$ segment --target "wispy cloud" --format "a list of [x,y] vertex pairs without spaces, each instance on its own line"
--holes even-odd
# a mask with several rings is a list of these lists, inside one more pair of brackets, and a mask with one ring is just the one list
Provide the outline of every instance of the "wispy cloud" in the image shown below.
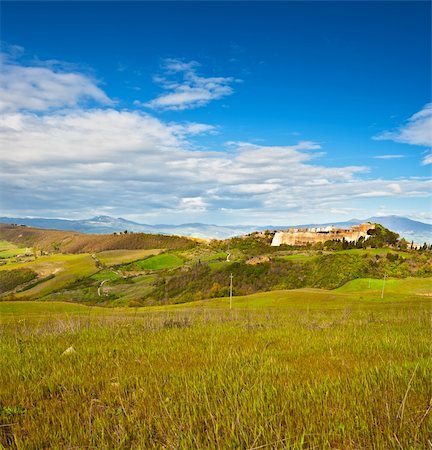
[[[428,103],[418,112],[409,118],[405,124],[401,125],[398,129],[391,131],[386,131],[372,138],[376,140],[391,140],[397,142],[420,146],[432,147],[432,103]],[[431,164],[432,158],[432,154],[428,153],[423,159],[422,164]]]
[[424,108],[409,118],[407,122],[394,131],[386,131],[374,137],[375,140],[394,140],[392,141],[415,145],[431,147],[432,145],[432,103],[427,103]]
[[423,158],[422,163],[424,165],[428,165],[432,164],[432,153],[431,153],[427,155]]
[[137,101],[136,103],[153,109],[168,110],[182,110],[196,108],[208,104],[210,101],[220,99],[233,93],[232,84],[237,81],[232,77],[205,77],[197,74],[197,69],[200,65],[195,61],[185,62],[178,59],[166,59],[163,64],[163,74],[154,77],[154,81],[167,91],[151,101],[144,103]]
[[382,160],[396,159],[405,158],[406,156],[407,155],[399,154],[385,154],[383,155],[378,155],[373,157],[376,159],[384,159]]

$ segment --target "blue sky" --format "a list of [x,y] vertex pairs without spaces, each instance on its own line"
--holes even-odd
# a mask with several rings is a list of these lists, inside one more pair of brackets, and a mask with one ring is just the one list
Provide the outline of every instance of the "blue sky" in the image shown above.
[[431,87],[431,6],[429,2],[184,2],[99,2],[4,2],[2,6],[2,86],[1,94],[2,204],[3,215],[77,218],[100,214],[120,216],[148,223],[178,223],[187,222],[283,224],[363,218],[378,214],[398,214],[432,222],[430,192],[432,124]]

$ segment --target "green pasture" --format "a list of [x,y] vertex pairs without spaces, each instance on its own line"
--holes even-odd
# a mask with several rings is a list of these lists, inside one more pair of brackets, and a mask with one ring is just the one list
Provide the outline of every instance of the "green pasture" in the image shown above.
[[213,270],[219,270],[231,264],[231,262],[223,261],[210,261],[208,264],[209,267]]
[[117,298],[110,301],[108,306],[112,307],[125,306],[140,306],[140,300],[147,294],[151,292],[155,279],[155,275],[151,274],[135,277],[122,281],[121,279],[119,283],[111,283],[109,282],[104,285],[104,291],[108,294],[112,294],[117,297]]
[[23,301],[5,301],[0,303],[0,316],[3,324],[7,319],[11,319],[13,318],[19,320],[33,318],[43,318],[52,315],[64,315],[87,314],[91,311],[99,310],[101,312],[106,311],[102,308],[85,306],[80,304],[61,302]]
[[[309,308],[328,310],[336,310],[354,306],[364,306],[369,308],[373,305],[390,305],[402,303],[425,303],[430,302],[429,297],[432,293],[432,278],[408,278],[404,279],[386,279],[385,294],[381,300],[382,280],[371,279],[371,288],[369,288],[369,279],[359,279],[348,282],[342,287],[334,290],[316,289],[309,288],[264,292],[243,296],[233,296],[232,306],[234,310],[260,310],[264,309],[285,310],[297,309],[302,310]],[[117,311],[123,314],[146,315],[153,312],[186,311],[193,309],[225,310],[229,308],[230,302],[229,297],[224,297],[171,305],[160,305],[136,309],[120,308],[106,309],[99,307],[87,306],[75,303],[36,301],[26,301],[0,302],[0,317],[4,314],[13,314],[17,316],[33,315],[37,313],[43,315],[47,312],[63,312],[72,314],[91,310],[106,311],[110,315]],[[141,289],[144,285],[154,282],[155,275],[143,275],[134,279],[129,287]],[[93,278],[103,272],[112,273],[107,271],[103,271],[91,276]]]
[[16,247],[15,244],[12,243],[8,241],[4,240],[0,240],[0,251],[2,251],[7,250],[11,248]]
[[23,247],[19,247],[14,244],[4,240],[0,240],[0,259],[12,258],[20,254],[23,254],[30,249]]
[[20,248],[16,247],[18,248],[1,251],[0,252],[0,259],[12,258],[18,255],[24,255],[28,249],[26,248]]
[[369,248],[365,249],[354,249],[340,250],[334,253],[343,254],[358,254],[363,255],[365,254],[370,255],[374,255],[385,256],[390,253],[393,254],[397,254],[401,257],[408,258],[412,256],[410,253],[392,249],[388,248]]
[[[396,302],[425,301],[432,298],[432,278],[410,278],[401,279],[386,279],[383,300],[381,297],[383,280],[371,279],[369,289],[369,279],[357,279],[349,282],[340,288],[332,290],[308,288],[285,290],[276,290],[265,292],[261,292],[249,295],[233,297],[232,305],[233,309],[253,309],[270,308],[274,309],[297,308],[303,309],[312,308],[335,309],[343,307],[358,307],[365,304],[391,305]],[[223,297],[161,307],[165,309],[174,308],[228,308],[230,303],[229,297]]]
[[0,240],[0,252],[8,251],[9,250],[13,250],[18,248],[18,246],[8,241],[4,240]]
[[134,263],[140,270],[150,270],[173,269],[179,267],[183,265],[184,261],[181,257],[173,253],[165,253],[158,255],[154,256],[138,261]]
[[156,279],[157,275],[153,274],[142,274],[144,275],[139,275],[131,279],[131,282],[138,284],[143,282],[146,283],[150,283],[154,281]]
[[111,250],[97,253],[96,255],[101,262],[107,266],[111,266],[128,263],[159,254],[163,250],[159,249],[149,249],[145,250],[139,249],[141,250]]
[[102,270],[92,275],[91,276],[90,278],[94,280],[102,282],[103,280],[112,281],[122,278],[118,273],[108,269],[106,270]]
[[275,258],[278,259],[290,261],[308,261],[312,260],[318,256],[315,254],[309,254],[295,253],[297,254],[281,255],[275,255]]
[[199,259],[203,262],[209,262],[217,260],[224,260],[226,261],[227,256],[227,252],[215,252],[211,253],[207,253],[202,255],[200,255]]
[[90,276],[98,271],[93,258],[88,254],[53,254],[51,255],[43,256],[31,261],[22,263],[16,262],[0,266],[0,270],[10,270],[20,268],[28,268],[36,272],[42,278],[54,275],[53,277],[36,285],[33,288],[17,293],[15,297],[20,298],[26,297],[39,298],[65,286],[81,278]]
[[350,281],[343,286],[335,290],[338,292],[358,292],[368,296],[372,295],[376,296],[378,292],[380,296],[384,286],[384,297],[396,295],[416,295],[432,294],[432,278],[418,278],[408,277],[410,278],[396,279],[392,278],[384,280],[385,279],[377,279],[361,278]]

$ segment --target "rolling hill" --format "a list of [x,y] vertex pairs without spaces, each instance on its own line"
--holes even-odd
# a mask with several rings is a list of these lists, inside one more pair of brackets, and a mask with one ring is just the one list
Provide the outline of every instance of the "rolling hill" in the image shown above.
[[385,227],[395,231],[408,240],[418,243],[432,243],[432,224],[415,221],[405,217],[391,215],[371,217],[362,220],[358,219],[352,219],[344,222],[320,223],[281,225],[268,225],[264,226],[246,225],[221,226],[212,224],[190,223],[177,225],[159,224],[154,225],[142,224],[121,218],[115,218],[108,216],[96,216],[90,219],[74,220],[43,218],[22,218],[0,217],[0,223],[9,224],[20,224],[38,228],[72,231],[84,233],[100,234],[118,232],[126,230],[134,232],[167,235],[190,236],[207,239],[224,239],[252,232],[256,230],[275,229],[284,229],[294,227],[313,227],[331,225],[342,227],[349,226],[365,222],[379,223]]
[[192,239],[185,237],[167,235],[155,234],[134,233],[110,234],[87,234],[71,231],[45,229],[34,228],[23,226],[0,224],[0,239],[6,240],[22,247],[34,247],[39,250],[52,252],[53,251],[68,253],[88,253],[122,249],[128,250],[162,248],[169,249],[183,249],[193,247],[195,244]]

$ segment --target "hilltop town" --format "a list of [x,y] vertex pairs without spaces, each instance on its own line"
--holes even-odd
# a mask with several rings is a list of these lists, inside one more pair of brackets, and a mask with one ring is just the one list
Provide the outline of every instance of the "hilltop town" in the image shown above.
[[344,239],[349,242],[354,242],[363,237],[366,241],[369,237],[368,231],[375,228],[375,225],[370,223],[363,223],[346,229],[338,228],[331,226],[312,228],[292,228],[285,231],[279,231],[275,233],[271,244],[272,246],[289,245],[305,245],[312,243],[324,242],[330,240],[340,240]]

